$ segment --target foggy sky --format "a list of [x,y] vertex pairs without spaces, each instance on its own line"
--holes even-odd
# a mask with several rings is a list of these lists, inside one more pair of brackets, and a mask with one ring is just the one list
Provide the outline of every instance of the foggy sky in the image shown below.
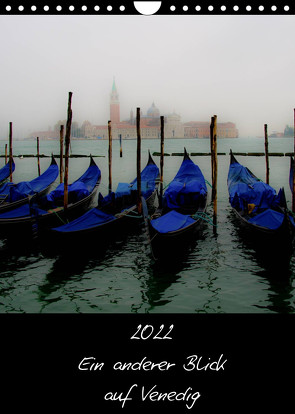
[[181,115],[183,122],[194,120],[207,121],[216,113],[219,122],[234,121],[241,136],[263,136],[263,124],[268,123],[268,131],[283,131],[286,124],[293,125],[293,110],[295,106],[295,56],[294,52],[295,16],[139,16],[0,16],[0,50],[1,54],[0,77],[0,139],[7,139],[9,121],[13,122],[14,137],[21,138],[36,130],[46,130],[60,119],[66,119],[68,92],[73,91],[72,107],[74,120],[81,124],[85,119],[96,125],[106,124],[109,118],[109,99],[114,75],[119,95],[122,119],[129,118],[130,110],[139,107],[145,112],[154,101],[163,116],[174,111]]

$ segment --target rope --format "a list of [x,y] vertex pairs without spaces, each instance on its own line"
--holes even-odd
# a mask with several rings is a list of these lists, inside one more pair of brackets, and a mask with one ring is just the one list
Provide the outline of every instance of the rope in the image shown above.
[[68,224],[68,219],[66,222],[62,220],[62,219],[55,210],[54,212],[53,210],[53,212],[64,225],[67,224]]
[[213,223],[212,219],[211,219],[207,213],[195,213],[195,214],[191,216],[194,220],[195,219],[199,218],[203,220],[209,224],[213,226],[217,227],[217,225]]
[[136,215],[136,212],[133,216],[131,213],[132,212],[129,213],[125,215],[126,217],[135,218],[143,218],[143,216],[141,215]]
[[211,184],[206,180],[205,179],[206,184],[207,184],[212,188],[213,188]]

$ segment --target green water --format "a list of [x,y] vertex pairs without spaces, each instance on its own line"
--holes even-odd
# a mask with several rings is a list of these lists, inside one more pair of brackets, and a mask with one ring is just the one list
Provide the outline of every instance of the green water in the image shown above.
[[[205,226],[202,237],[192,243],[182,257],[171,257],[169,262],[155,263],[147,256],[141,232],[134,232],[121,238],[114,238],[113,242],[104,246],[77,246],[72,254],[53,253],[42,246],[25,243],[17,247],[0,238],[0,312],[48,312],[143,313],[294,313],[295,307],[294,257],[287,269],[279,270],[269,266],[268,261],[258,255],[240,236],[229,205],[226,181],[229,164],[229,149],[238,152],[264,152],[264,140],[258,138],[240,139],[218,140],[218,151],[227,153],[218,157],[218,233],[215,238],[211,225]],[[113,188],[120,182],[130,182],[136,175],[136,140],[123,141],[123,158],[119,157],[119,141],[113,141]],[[106,195],[108,184],[108,141],[72,141],[72,154],[102,155],[95,159],[102,172],[101,192]],[[289,207],[291,202],[291,195],[288,184],[289,157],[270,157],[270,184],[277,189],[284,185]],[[209,140],[193,140],[180,139],[165,141],[165,153],[182,152],[184,145],[188,152],[209,152]],[[37,161],[32,158],[16,159],[15,181],[30,179],[37,175]],[[265,178],[265,157],[236,157],[261,179]],[[183,157],[171,156],[165,157],[164,172],[164,181],[167,185],[176,173]],[[293,140],[288,138],[272,138],[269,144],[269,152],[292,152]],[[71,158],[70,163],[70,181],[80,176],[88,166],[89,158]],[[161,150],[159,140],[142,140],[142,167],[146,164],[148,153]],[[14,155],[35,153],[36,143],[32,141],[15,141]],[[193,161],[199,165],[207,180],[211,182],[210,157],[194,156]],[[59,143],[55,141],[41,141],[40,152],[48,155],[59,153]],[[41,171],[49,165],[50,158],[41,158]],[[155,161],[159,166],[160,157],[154,157]],[[5,162],[1,157],[0,166]],[[207,212],[212,213],[210,205]]]

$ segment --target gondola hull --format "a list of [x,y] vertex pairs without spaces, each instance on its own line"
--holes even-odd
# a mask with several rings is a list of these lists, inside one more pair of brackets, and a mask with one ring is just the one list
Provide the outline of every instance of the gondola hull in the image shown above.
[[[119,214],[115,215],[113,219],[91,227],[69,232],[59,232],[54,229],[61,224],[61,221],[55,223],[57,224],[51,226],[50,237],[53,240],[57,243],[64,243],[65,241],[71,243],[84,242],[90,242],[94,241],[98,245],[104,244],[108,241],[113,239],[114,235],[119,236],[135,230],[142,224],[141,216],[138,216],[136,204],[130,208]],[[156,194],[156,190],[147,201],[150,209],[152,208],[154,199]],[[70,222],[84,213],[82,212],[81,214],[77,214],[73,219],[67,220]]]
[[[294,221],[290,211],[287,210],[286,205],[285,196],[282,188],[280,198],[270,186],[264,187],[261,193],[254,194],[255,185],[260,182],[251,171],[239,164],[231,152],[230,168],[229,172],[228,181],[230,200],[235,219],[246,241],[261,252],[265,252],[268,256],[275,255],[278,262],[283,258],[290,258],[292,253],[295,230]],[[262,207],[258,206],[259,208],[256,214],[235,208],[236,204],[244,205],[247,210],[249,206],[256,207],[255,204],[251,204],[250,196],[257,200],[260,200]],[[245,183],[250,187],[249,194],[242,192],[242,186],[239,193],[234,186],[239,183],[239,175],[234,173],[235,169],[240,170],[243,174],[241,182],[245,189]],[[269,220],[260,220],[264,214],[269,214]],[[277,217],[277,223],[272,217],[273,214]]]
[[[19,237],[33,235],[32,236],[46,234],[52,227],[57,226],[74,219],[85,212],[90,208],[97,193],[97,190],[101,180],[101,175],[99,169],[91,157],[90,165],[88,169],[82,177],[87,176],[87,172],[93,169],[94,175],[88,177],[88,183],[85,178],[85,183],[90,185],[89,189],[90,193],[75,202],[69,203],[66,209],[63,207],[50,208],[45,211],[39,208],[39,203],[42,202],[43,198],[39,199],[32,198],[17,208],[11,209],[7,212],[1,212],[0,217],[0,234],[6,236]],[[79,179],[74,183],[78,183],[80,179]]]
[[175,253],[180,254],[187,249],[190,243],[200,237],[204,228],[204,221],[201,219],[197,219],[194,223],[190,225],[183,229],[180,229],[176,231],[167,233],[162,233],[156,232],[149,222],[149,234],[151,246],[152,254],[155,259],[162,257],[170,256]]
[[[115,234],[126,233],[138,227],[142,222],[142,217],[138,214],[137,209],[136,200],[138,196],[137,189],[125,194],[125,190],[131,187],[135,184],[135,179],[130,185],[123,183],[121,187],[119,184],[120,191],[117,193],[112,193],[114,199],[105,205],[103,203],[108,197],[104,198],[97,207],[92,209],[83,216],[78,218],[66,226],[62,226],[52,229],[51,236],[56,242],[61,241],[76,242],[77,239],[86,241],[91,240],[95,237],[97,244],[103,243],[107,240],[113,239]],[[153,207],[158,185],[159,170],[149,153],[148,163],[140,175],[144,177],[147,183],[148,183],[144,193],[148,207],[151,211]]]
[[57,226],[74,219],[85,212],[89,209],[98,190],[95,188],[89,196],[78,202],[68,206],[65,212],[63,208],[50,211],[46,214],[38,215],[33,214],[29,216],[0,220],[0,234],[8,235],[11,234],[26,235],[32,232],[36,231],[36,226],[39,233],[44,233],[48,231],[53,227]]
[[[206,211],[207,203],[207,190],[204,178],[198,166],[193,163],[185,150],[183,162],[175,178],[169,185],[164,193],[164,197],[166,197],[165,206],[160,202],[161,208],[159,208],[151,218],[147,216],[145,217],[147,238],[149,243],[153,258],[158,259],[169,256],[180,253],[188,248],[188,246],[202,231],[204,222],[203,217]],[[185,190],[191,187],[193,191]],[[184,199],[183,204],[179,201]],[[159,225],[154,225],[158,221]]]
[[41,176],[32,181],[35,181],[41,180],[43,175],[48,174],[50,178],[45,186],[38,191],[33,194],[29,196],[25,194],[23,197],[16,201],[7,202],[5,199],[2,199],[0,203],[0,213],[2,213],[19,207],[25,204],[30,200],[37,197],[41,197],[49,193],[58,175],[58,167],[56,161],[52,155],[51,163],[47,170]]

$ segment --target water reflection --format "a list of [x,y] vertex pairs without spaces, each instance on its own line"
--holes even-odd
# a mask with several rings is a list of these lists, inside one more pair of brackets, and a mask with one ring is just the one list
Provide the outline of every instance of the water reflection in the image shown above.
[[246,230],[240,227],[237,219],[233,212],[230,217],[230,219],[233,223],[236,235],[236,243],[243,250],[246,255],[251,256],[251,259],[255,261],[260,269],[257,273],[262,273],[270,279],[284,279],[288,280],[292,275],[291,264],[292,250],[281,249],[279,245],[273,245],[266,242],[265,244],[261,243],[261,240],[256,239],[254,235],[249,234]]
[[294,258],[291,252],[279,250],[279,246],[267,246],[259,244],[256,240],[251,238],[244,230],[240,228],[235,215],[231,214],[230,218],[235,226],[235,231],[237,240],[235,244],[240,245],[239,249],[243,251],[245,256],[256,264],[255,268],[251,272],[259,278],[261,282],[265,284],[267,295],[267,299],[262,303],[256,303],[254,306],[258,309],[265,309],[273,312],[284,313],[294,312],[294,306],[291,304],[294,293],[293,283],[295,264]]

